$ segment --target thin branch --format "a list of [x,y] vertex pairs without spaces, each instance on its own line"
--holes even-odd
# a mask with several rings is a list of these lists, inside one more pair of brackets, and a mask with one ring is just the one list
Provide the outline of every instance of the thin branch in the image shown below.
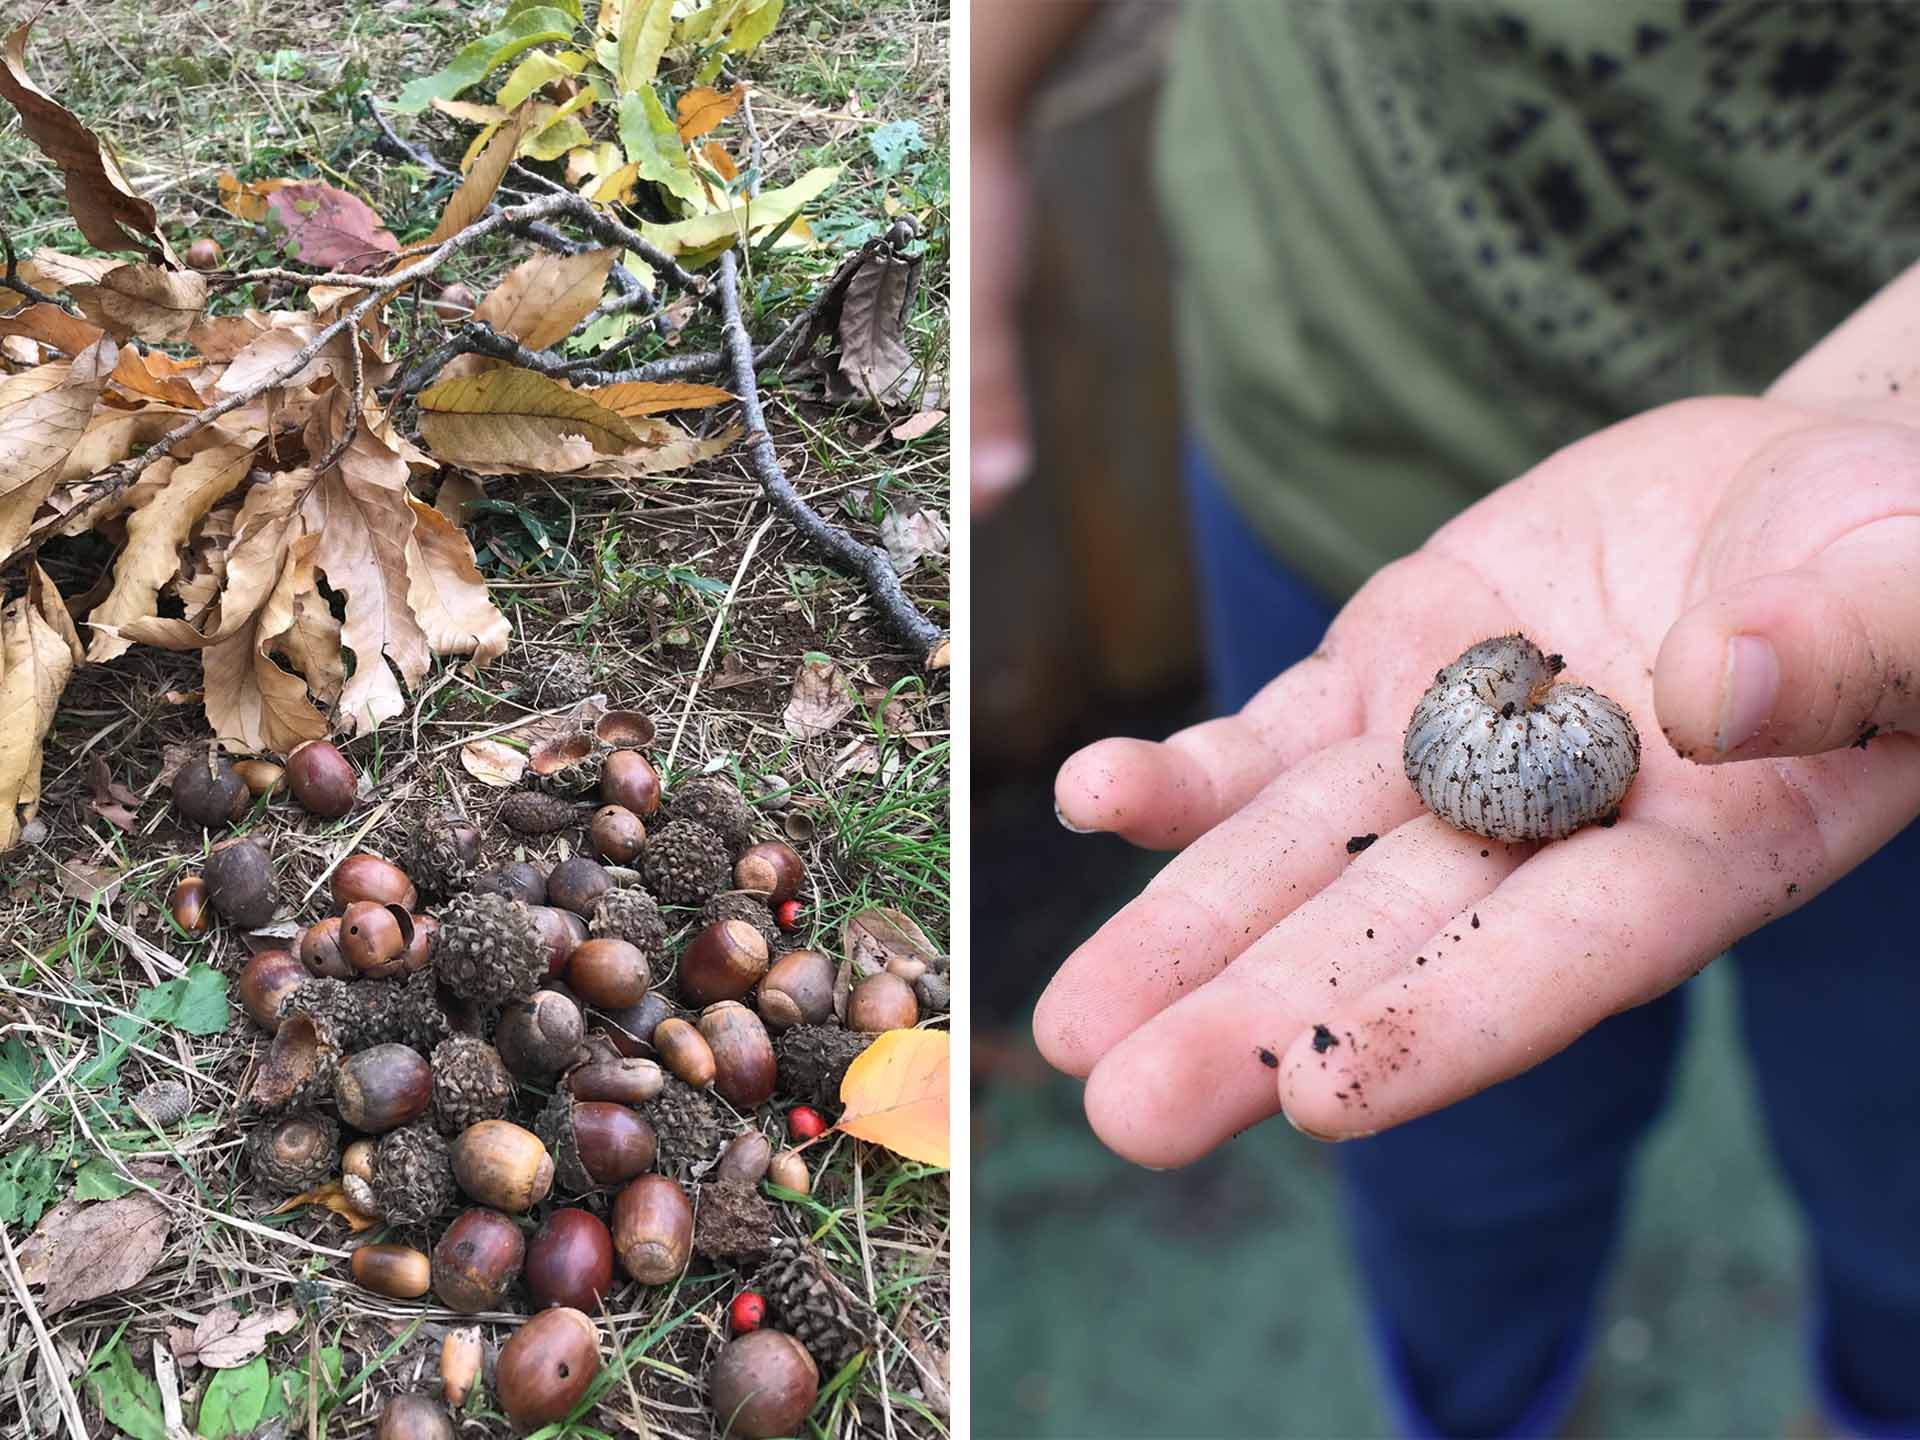
[[0,229],[0,247],[3,247],[6,265],[4,281],[5,287],[21,294],[34,303],[49,304],[62,309],[66,309],[56,297],[42,292],[19,276],[16,257],[9,234]]
[[892,629],[913,647],[922,664],[931,658],[942,637],[942,631],[920,613],[905,595],[899,575],[885,551],[862,544],[842,530],[827,523],[796,491],[781,467],[767,428],[759,397],[751,341],[742,322],[738,290],[736,253],[730,249],[720,259],[717,288],[723,317],[723,341],[747,430],[746,443],[749,461],[769,504],[833,565],[861,580],[874,604]]

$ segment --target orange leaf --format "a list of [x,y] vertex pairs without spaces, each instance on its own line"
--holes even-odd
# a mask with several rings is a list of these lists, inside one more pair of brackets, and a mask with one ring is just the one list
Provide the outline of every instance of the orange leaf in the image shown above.
[[270,213],[268,199],[274,192],[299,182],[289,178],[270,179],[252,182],[240,182],[232,174],[221,174],[217,180],[222,208],[242,219],[257,224],[266,222]]
[[943,1167],[950,1165],[949,1075],[950,1035],[944,1030],[901,1029],[885,1032],[847,1068],[839,1095],[845,1112],[835,1129],[881,1145],[908,1158]]
[[682,95],[677,104],[677,129],[684,145],[714,129],[738,109],[746,93],[744,85],[737,83],[724,96],[711,87],[704,86],[693,89]]
[[702,409],[731,402],[735,397],[724,389],[696,382],[657,382],[630,381],[614,383],[589,392],[601,404],[623,416],[632,418],[680,410]]
[[282,1214],[303,1206],[314,1205],[323,1206],[344,1218],[354,1233],[359,1233],[382,1223],[378,1218],[364,1215],[353,1209],[347,1200],[340,1182],[331,1181],[287,1200],[270,1213]]

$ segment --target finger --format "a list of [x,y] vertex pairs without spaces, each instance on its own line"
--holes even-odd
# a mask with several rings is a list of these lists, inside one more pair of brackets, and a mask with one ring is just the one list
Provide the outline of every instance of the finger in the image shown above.
[[1281,1112],[1277,1067],[1296,1039],[1337,1010],[1342,994],[1366,992],[1415,963],[1417,952],[1456,942],[1435,940],[1435,927],[1481,900],[1521,863],[1532,847],[1506,847],[1457,830],[1430,814],[1400,825],[1360,856],[1337,880],[1301,905],[1202,988],[1185,996],[1120,1042],[1094,1067],[1084,1100],[1089,1121],[1105,1144],[1135,1162],[1160,1168],[1190,1163],[1235,1133]]
[[1876,733],[1920,728],[1920,516],[1896,516],[1868,524],[1835,541],[1803,566],[1738,582],[1687,611],[1665,636],[1655,667],[1655,705],[1663,729],[1679,754],[1704,763],[1771,756],[1810,755],[1870,740]]
[[1182,730],[1162,743],[1120,738],[1098,742],[1069,757],[1055,781],[1056,808],[1063,822],[1076,830],[1111,832],[1150,849],[1183,847],[1242,807],[1277,775],[1318,750],[1359,734],[1364,717],[1360,697],[1347,668],[1326,655],[1315,655],[1287,669],[1260,691],[1240,712]]
[[1086,1075],[1109,1049],[1181,995],[1202,985],[1276,922],[1340,875],[1351,860],[1347,842],[1358,834],[1387,832],[1419,810],[1419,802],[1401,772],[1397,738],[1369,734],[1322,750],[1290,771],[1232,818],[1212,829],[1162,870],[1144,891],[1065,961],[1041,998],[1033,1019],[1036,1042],[1051,1064],[1071,1074]]
[[[1920,803],[1920,745],[1901,740],[1872,758],[1847,752],[1781,765],[1716,775],[1712,797],[1686,787],[1687,770],[1670,772],[1617,827],[1587,830],[1544,848],[1470,911],[1444,920],[1422,951],[1430,963],[1405,967],[1334,1007],[1322,1021],[1341,1043],[1316,1051],[1311,1031],[1294,1037],[1280,1068],[1280,1096],[1290,1120],[1309,1133],[1333,1138],[1372,1133],[1453,1103],[1548,1059],[1607,1016],[1655,998],[1692,975],[1743,935],[1814,896],[1900,830]],[[1712,829],[1675,823],[1705,814]],[[1457,933],[1459,945],[1437,943]]]

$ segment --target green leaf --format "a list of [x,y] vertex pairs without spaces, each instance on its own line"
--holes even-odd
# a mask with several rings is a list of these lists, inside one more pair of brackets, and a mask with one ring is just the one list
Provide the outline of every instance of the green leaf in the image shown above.
[[698,180],[693,175],[676,128],[651,85],[626,95],[621,104],[619,130],[622,147],[630,163],[636,165],[640,178],[658,184],[682,199],[692,203],[701,192]]
[[86,1382],[109,1421],[135,1440],[166,1440],[166,1428],[158,1384],[137,1370],[123,1344],[116,1342],[105,1358],[105,1365],[89,1374]]
[[884,178],[897,174],[910,156],[927,148],[918,123],[912,120],[898,120],[876,127],[869,135],[869,144]]
[[203,1440],[222,1440],[250,1433],[264,1421],[272,1387],[266,1356],[261,1354],[243,1366],[216,1371],[202,1401],[196,1428]]
[[229,1022],[226,978],[203,963],[197,963],[190,967],[185,976],[153,986],[142,992],[135,1006],[135,1014],[152,1021],[174,1025],[190,1034],[203,1036],[223,1033]]
[[130,1192],[134,1187],[120,1176],[105,1158],[97,1156],[84,1164],[76,1174],[72,1195],[80,1200],[110,1200]]
[[629,0],[618,37],[618,55],[615,73],[624,92],[634,92],[650,85],[657,73],[660,59],[671,36],[673,0]]
[[27,1101],[43,1080],[39,1059],[22,1038],[17,1036],[0,1043],[0,1101],[6,1110],[11,1111]]
[[716,258],[745,228],[755,235],[786,223],[798,210],[827,191],[839,176],[839,166],[818,167],[787,186],[765,191],[750,202],[743,197],[734,209],[697,216],[667,225],[641,224],[642,234],[673,256]]
[[54,1158],[32,1143],[20,1147],[0,1160],[0,1221],[33,1226],[58,1196],[60,1177]]
[[[305,1415],[308,1384],[308,1368],[303,1365],[275,1377],[269,1388],[268,1399],[261,1417],[262,1421],[284,1414]],[[320,1351],[321,1375],[318,1385],[318,1404],[323,1414],[340,1392],[343,1361],[340,1346],[327,1346]]]
[[582,0],[549,0],[511,0],[506,8],[504,19],[510,20],[523,11],[549,5],[566,13],[576,25],[581,23],[583,18]]
[[587,58],[583,53],[572,51],[557,55],[549,51],[537,50],[520,61],[495,96],[495,103],[507,109],[517,106],[536,90],[553,81],[575,75],[583,68]]
[[416,79],[404,87],[393,108],[401,114],[414,114],[425,110],[434,98],[450,99],[485,77],[488,73],[535,45],[569,40],[574,22],[562,11],[549,4],[530,5],[509,16],[500,28],[465,46],[443,70]]
[[755,4],[750,2],[735,21],[724,47],[727,51],[738,54],[752,50],[775,28],[782,11],[784,0],[761,0]]

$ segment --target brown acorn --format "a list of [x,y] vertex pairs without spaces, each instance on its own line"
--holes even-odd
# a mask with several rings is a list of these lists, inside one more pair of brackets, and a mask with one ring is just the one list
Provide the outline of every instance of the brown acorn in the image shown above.
[[410,918],[412,938],[401,959],[398,974],[411,975],[427,968],[431,963],[433,936],[440,922],[434,917],[422,914],[412,914]]
[[469,889],[475,892],[501,894],[531,906],[545,905],[547,900],[545,871],[530,862],[520,861],[510,863],[476,877]]
[[645,826],[638,816],[623,806],[606,805],[594,814],[589,825],[589,840],[597,854],[604,860],[614,864],[628,865],[640,854],[645,842]]
[[542,1311],[527,1322],[503,1345],[495,1368],[495,1390],[504,1411],[516,1424],[529,1429],[562,1420],[580,1403],[600,1369],[598,1333],[593,1321],[578,1309],[562,1307]]
[[257,798],[274,793],[285,781],[285,767],[269,761],[260,759],[249,759],[233,763],[233,769],[246,785],[252,797]]
[[569,996],[553,990],[541,990],[525,1001],[507,1004],[495,1030],[494,1043],[508,1069],[526,1078],[543,1079],[556,1074],[573,1064],[580,1053],[585,1026],[579,1007]]
[[603,767],[600,783],[600,796],[604,803],[621,806],[643,820],[658,812],[662,790],[658,772],[639,750],[623,749],[608,754]]
[[724,1001],[708,1007],[700,1016],[699,1031],[713,1053],[715,1070],[714,1090],[736,1108],[747,1112],[771,1098],[776,1082],[776,1059],[770,1039],[759,1017],[738,1002]]
[[614,886],[605,866],[584,856],[574,856],[558,864],[549,875],[546,882],[548,902],[584,918],[590,918],[601,897]]
[[310,973],[321,978],[348,979],[358,974],[346,957],[340,942],[341,918],[329,915],[302,930],[297,945],[297,954]]
[[672,1073],[687,1084],[696,1088],[703,1088],[714,1083],[716,1071],[713,1052],[700,1030],[686,1020],[674,1016],[659,1023],[654,1032],[653,1043],[663,1062]]
[[286,773],[288,786],[297,802],[312,814],[326,818],[339,818],[350,811],[358,795],[358,777],[351,764],[337,747],[324,740],[312,740],[297,746],[287,757]]
[[483,1347],[478,1327],[468,1326],[450,1330],[443,1341],[441,1353],[440,1368],[444,1396],[448,1404],[456,1409],[462,1407],[474,1381],[478,1378],[483,1365]]
[[459,282],[451,282],[440,287],[438,294],[431,303],[431,307],[438,318],[449,323],[465,320],[471,316],[476,304],[474,295],[470,288]]
[[426,1058],[404,1044],[387,1043],[356,1052],[342,1059],[334,1080],[335,1099],[342,1122],[364,1134],[380,1134],[407,1124],[425,1113],[431,1101],[432,1071]]
[[386,1401],[375,1432],[374,1440],[454,1440],[455,1427],[444,1407],[427,1396],[415,1394],[394,1394]]
[[203,828],[213,828],[242,819],[249,809],[252,797],[244,781],[225,758],[211,751],[204,757],[191,757],[182,763],[173,778],[171,790],[174,808],[186,821]]
[[714,1179],[756,1184],[767,1175],[773,1150],[766,1138],[756,1130],[736,1136],[721,1155],[714,1172]]
[[881,971],[860,981],[853,987],[848,999],[846,1021],[848,1029],[869,1033],[913,1027],[919,1019],[919,1007],[913,988],[908,982],[887,971]]
[[672,1016],[674,1007],[658,991],[650,991],[639,1003],[623,1009],[601,1012],[607,1026],[605,1033],[621,1055],[650,1058],[655,1055],[654,1034],[660,1022]]
[[359,1247],[352,1254],[350,1264],[356,1282],[368,1289],[392,1298],[418,1298],[430,1289],[430,1260],[426,1254],[407,1246],[396,1244],[373,1244]]
[[604,1223],[590,1212],[577,1208],[555,1209],[528,1246],[525,1268],[526,1287],[537,1309],[564,1306],[589,1313],[597,1312],[613,1284],[614,1252],[610,1233]]
[[359,900],[348,905],[341,918],[340,946],[348,961],[361,975],[373,978],[387,978],[405,971],[408,956],[414,937],[411,913],[397,905],[388,905],[372,900]]
[[205,881],[197,876],[183,877],[175,886],[168,897],[168,913],[174,924],[189,934],[200,934],[207,930],[211,922],[211,911]]
[[576,1099],[613,1102],[628,1105],[643,1103],[658,1096],[664,1083],[664,1077],[658,1064],[646,1059],[622,1057],[595,1061],[576,1067],[567,1074],[565,1084]]
[[433,1293],[447,1308],[469,1314],[498,1308],[507,1291],[521,1271],[526,1247],[521,1231],[510,1219],[494,1210],[477,1207],[462,1212],[443,1233],[431,1256],[431,1277]]
[[770,968],[760,984],[757,1005],[761,1016],[770,1029],[779,1031],[803,1024],[821,1024],[833,1013],[833,989],[836,967],[831,957],[818,950],[796,950],[781,956]]
[[778,1152],[771,1158],[767,1177],[773,1184],[802,1195],[810,1193],[810,1177],[804,1157],[795,1149],[788,1148]]
[[766,1440],[799,1433],[818,1396],[818,1367],[805,1347],[797,1340],[777,1330],[761,1328],[733,1338],[722,1349],[709,1374],[708,1401],[723,1435],[749,1440]]
[[505,1120],[484,1120],[466,1129],[452,1145],[456,1181],[468,1196],[497,1210],[523,1214],[550,1194],[554,1177],[553,1161],[535,1133]]
[[679,991],[688,1005],[701,1006],[746,996],[768,971],[769,951],[764,937],[747,921],[727,920],[707,926],[694,937],[681,956],[678,974]]
[[603,1186],[623,1184],[653,1166],[659,1144],[651,1124],[635,1109],[613,1102],[576,1100],[565,1088],[556,1091],[534,1124],[554,1159],[556,1180],[564,1190],[581,1195]]
[[617,1010],[639,1003],[647,994],[652,979],[646,955],[637,947],[625,940],[609,937],[588,938],[575,947],[567,963],[566,982],[588,1005]]
[[588,931],[587,922],[572,912],[556,906],[534,904],[527,907],[540,929],[541,937],[547,948],[548,964],[546,979],[551,981],[562,979],[573,950],[587,939]]
[[805,865],[797,851],[783,841],[770,840],[753,844],[737,859],[734,870],[734,884],[739,889],[764,894],[770,907],[798,897],[805,883]]
[[644,1285],[668,1284],[685,1270],[691,1255],[693,1214],[686,1192],[675,1181],[659,1175],[641,1175],[622,1188],[615,1200],[612,1225],[615,1247],[625,1272]]
[[266,924],[274,917],[275,901],[272,868],[265,846],[250,837],[241,837],[215,844],[202,869],[210,901],[215,911],[229,923],[250,929]]
[[272,949],[256,953],[243,969],[236,983],[237,995],[250,1017],[270,1034],[279,1029],[281,1002],[310,977],[307,968],[286,950]]
[[190,268],[199,271],[209,271],[219,268],[222,258],[222,252],[218,242],[209,237],[200,237],[193,240],[186,248],[183,257]]
[[370,852],[357,852],[343,859],[331,876],[331,891],[335,907],[343,911],[351,904],[362,901],[399,905],[411,911],[418,903],[417,889],[403,869],[386,858]]

